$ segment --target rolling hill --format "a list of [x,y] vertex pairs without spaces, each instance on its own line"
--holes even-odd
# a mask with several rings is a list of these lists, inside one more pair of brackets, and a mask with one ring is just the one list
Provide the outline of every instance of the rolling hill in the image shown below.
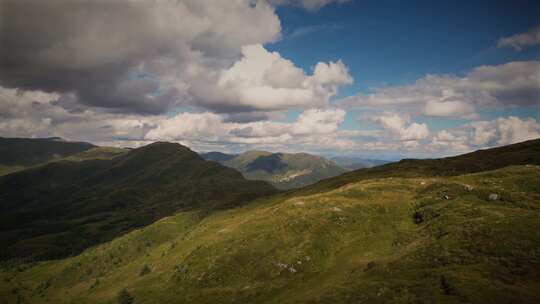
[[89,143],[81,142],[71,142],[65,141],[59,138],[40,138],[36,139],[22,138],[6,138],[0,137],[0,175],[4,175],[13,172],[32,166],[74,155],[97,147]]
[[364,168],[368,168],[382,165],[391,162],[389,161],[382,160],[363,158],[359,157],[343,156],[335,156],[330,159],[340,166],[350,171],[359,169]]
[[156,143],[120,154],[113,157],[101,150],[88,150],[84,154],[34,167],[0,177],[0,255],[2,259],[23,258],[47,259],[63,257],[78,253],[89,246],[110,240],[138,227],[147,225],[161,218],[182,210],[204,210],[207,214],[210,210],[237,206],[259,196],[275,193],[275,189],[265,182],[247,181],[235,170],[202,159],[196,153],[181,145],[166,143]]
[[[540,166],[528,164],[471,174],[458,174],[451,176],[430,174],[423,176],[417,172],[405,177],[375,177],[355,181],[311,194],[287,193],[259,199],[241,207],[219,211],[202,218],[196,210],[183,211],[68,259],[28,264],[5,264],[0,272],[0,296],[8,303],[125,303],[128,299],[135,303],[539,303],[540,279]],[[529,143],[465,156],[460,159],[489,155],[531,154],[538,146]],[[479,169],[495,166],[488,159],[475,158]],[[445,172],[456,172],[457,166]]]
[[437,159],[404,159],[398,162],[390,163],[370,168],[366,168],[348,172],[334,178],[324,180],[309,186],[299,189],[295,195],[313,193],[329,190],[351,183],[373,178],[396,177],[449,176],[493,170],[512,165],[524,165],[531,164],[540,165],[540,138],[528,141],[500,147],[482,150],[456,156]]
[[242,173],[245,178],[252,180],[262,180],[267,181],[279,189],[288,189],[297,188],[311,184],[326,178],[334,177],[347,171],[335,163],[322,157],[303,153],[297,153],[293,154],[285,153],[274,153],[263,151],[248,151],[239,155],[226,154],[218,152],[205,153],[201,155],[204,159],[217,161],[226,166],[236,169]]

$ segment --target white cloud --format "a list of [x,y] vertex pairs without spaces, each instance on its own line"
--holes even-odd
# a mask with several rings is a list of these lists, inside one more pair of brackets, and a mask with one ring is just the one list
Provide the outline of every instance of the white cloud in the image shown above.
[[431,100],[426,103],[423,113],[427,116],[442,117],[460,117],[465,118],[469,117],[474,114],[475,111],[473,106],[462,101],[439,101]]
[[476,149],[511,144],[532,139],[540,138],[540,124],[533,118],[520,119],[520,118],[513,116],[502,117],[488,121],[486,120],[473,122],[454,129],[439,131],[432,139],[431,143],[426,148],[445,152],[445,154],[452,154],[468,152]]
[[145,139],[152,140],[163,140],[180,141],[185,140],[198,141],[225,141],[244,143],[266,142],[272,138],[285,139],[297,138],[303,136],[309,136],[331,134],[337,131],[338,126],[342,123],[345,115],[344,111],[339,109],[310,109],[301,113],[296,122],[292,123],[262,121],[245,123],[227,122],[224,120],[223,116],[209,112],[199,113],[181,113],[171,118],[165,119],[159,122],[157,127],[146,134]]
[[530,29],[528,32],[517,34],[499,39],[497,46],[500,47],[510,47],[517,51],[520,51],[525,48],[540,44],[540,26]]
[[[79,102],[86,106],[107,108],[114,112],[157,114],[164,113],[172,108],[194,100],[199,96],[189,96],[189,88],[205,74],[230,67],[237,60],[243,45],[268,43],[279,38],[281,29],[280,21],[272,6],[261,0],[254,5],[248,0],[214,1],[184,0],[164,0],[148,1],[128,0],[106,1],[79,0],[73,1],[22,1],[6,0],[3,4],[3,44],[0,50],[0,85],[25,90],[75,94]],[[206,86],[216,85],[212,82]]]
[[295,66],[293,62],[283,58],[276,52],[268,52],[262,45],[250,45],[242,48],[243,57],[231,67],[220,72],[217,78],[215,86],[211,86],[212,80],[203,81],[205,85],[193,87],[191,91],[198,101],[207,107],[225,111],[230,108],[247,111],[261,110],[265,111],[301,108],[322,107],[327,105],[329,98],[336,94],[338,86],[353,83],[346,67],[341,61],[325,63],[319,62],[316,66],[312,76],[305,74],[303,70]]
[[373,120],[379,123],[387,130],[392,134],[396,136],[403,141],[412,141],[424,139],[429,136],[429,131],[426,124],[423,123],[421,124],[415,122],[411,123],[409,118],[405,118],[396,114],[390,114],[373,118],[375,119]]
[[475,118],[474,108],[521,106],[540,105],[540,61],[527,61],[525,62],[512,62],[495,66],[485,66],[477,67],[463,77],[459,77],[447,75],[428,75],[418,80],[414,84],[401,86],[392,86],[377,88],[370,94],[360,94],[343,99],[339,103],[345,107],[380,109],[392,111],[397,109],[411,113],[442,117]]
[[531,118],[526,119],[525,121],[513,116],[506,118],[498,118],[496,122],[496,126],[500,136],[496,144],[505,145],[515,143],[540,137],[540,126],[535,119]]

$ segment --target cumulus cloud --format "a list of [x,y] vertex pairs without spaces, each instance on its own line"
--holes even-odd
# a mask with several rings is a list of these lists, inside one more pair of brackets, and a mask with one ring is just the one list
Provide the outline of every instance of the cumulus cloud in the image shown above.
[[85,105],[115,109],[119,111],[156,114],[161,113],[190,99],[186,91],[194,74],[208,70],[224,68],[233,63],[239,55],[242,46],[273,41],[280,36],[280,22],[272,7],[263,1],[252,4],[247,0],[224,1],[172,0],[144,1],[131,0],[99,1],[80,0],[70,1],[51,1],[7,0],[2,2],[3,15],[2,44],[0,51],[0,84],[5,87],[61,93],[72,93]]
[[293,62],[283,58],[276,52],[269,52],[261,45],[250,45],[242,48],[242,58],[228,69],[221,71],[217,78],[217,85],[211,89],[205,84],[209,82],[198,82],[192,87],[190,92],[206,107],[219,112],[225,112],[229,110],[242,111],[265,110],[282,110],[300,108],[321,107],[326,105],[330,97],[336,94],[339,86],[352,83],[352,78],[349,74],[347,68],[341,61],[325,63],[320,62],[315,67],[313,75],[306,75],[303,70],[295,66]]
[[469,124],[472,132],[473,143],[480,146],[492,144],[505,145],[540,137],[540,126],[534,118],[528,118],[523,120],[515,116],[511,116],[506,118],[502,117],[492,121],[481,121]]
[[245,123],[229,122],[220,115],[208,112],[200,113],[181,113],[173,117],[160,121],[156,128],[153,129],[146,134],[145,138],[149,140],[155,140],[164,139],[173,141],[192,140],[215,141],[221,141],[226,140],[230,142],[248,143],[267,142],[270,140],[276,140],[290,139],[294,136],[309,136],[331,134],[337,131],[338,127],[344,120],[345,112],[340,109],[310,109],[301,113],[296,122],[290,123],[267,121],[262,121]]
[[379,123],[387,130],[398,138],[403,141],[414,141],[424,139],[429,136],[429,131],[427,125],[423,123],[421,124],[415,122],[411,123],[409,118],[400,116],[396,114],[392,114],[388,115],[385,115],[373,118],[373,120]]
[[521,51],[522,49],[526,48],[540,44],[540,26],[535,27],[524,33],[517,34],[499,39],[497,46],[500,48],[503,47],[508,47],[512,48],[517,51]]
[[443,151],[447,154],[468,152],[476,149],[511,144],[532,139],[540,138],[540,124],[533,118],[522,119],[513,115],[508,117],[502,117],[492,120],[487,120],[477,121],[452,129],[439,131],[432,139],[427,148],[437,151]]
[[477,67],[463,77],[447,75],[428,75],[418,80],[414,84],[401,86],[392,86],[376,88],[372,94],[360,94],[343,99],[340,104],[345,107],[398,109],[417,113],[421,113],[427,116],[469,118],[475,117],[474,112],[476,107],[499,107],[540,105],[540,61],[527,61],[525,62],[512,62],[500,65]]
[[[281,57],[278,53],[266,51],[262,44],[279,39],[281,30],[280,21],[272,6],[265,1],[236,0],[232,1],[165,0],[149,1],[126,0],[104,1],[77,0],[73,1],[21,1],[7,0],[2,2],[4,15],[2,34],[3,45],[0,51],[0,85],[23,90],[51,92],[64,95],[57,104],[71,110],[87,107],[103,108],[116,113],[161,114],[180,106],[193,106],[224,113],[301,109],[324,106],[336,93],[339,86],[353,82],[346,67],[341,61],[317,64],[312,75],[307,75],[290,61]],[[322,6],[326,3],[306,1],[306,7]]]
[[44,137],[57,136],[71,140],[81,140],[93,142],[99,144],[108,144],[129,146],[135,141],[139,141],[149,130],[155,127],[155,123],[162,117],[119,114],[103,112],[98,109],[85,109],[81,111],[69,111],[55,104],[60,95],[55,93],[48,93],[41,91],[23,91],[0,87],[0,104],[3,108],[0,112],[0,135],[8,137]]

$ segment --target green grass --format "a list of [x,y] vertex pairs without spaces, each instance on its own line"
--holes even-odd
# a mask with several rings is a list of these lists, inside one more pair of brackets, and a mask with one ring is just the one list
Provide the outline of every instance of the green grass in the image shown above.
[[[117,303],[117,296],[124,289],[140,303],[539,303],[540,295],[535,291],[540,289],[540,166],[510,166],[494,171],[448,177],[391,177],[354,181],[340,187],[312,194],[285,194],[259,199],[245,206],[204,215],[197,211],[181,212],[104,244],[88,249],[78,256],[62,260],[27,264],[4,264],[0,273],[0,297],[10,303]],[[488,200],[491,193],[501,195],[499,200]]]

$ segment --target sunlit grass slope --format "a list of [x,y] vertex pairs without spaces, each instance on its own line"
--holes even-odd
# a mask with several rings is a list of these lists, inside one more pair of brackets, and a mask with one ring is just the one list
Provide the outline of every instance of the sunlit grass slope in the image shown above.
[[540,166],[522,165],[479,173],[449,177],[391,177],[358,181],[330,190],[308,195],[280,195],[255,201],[243,207],[220,211],[203,218],[196,212],[182,212],[65,260],[22,265],[4,265],[0,275],[0,298],[9,303],[118,303],[117,295],[124,289],[138,303],[540,303],[540,217]]

